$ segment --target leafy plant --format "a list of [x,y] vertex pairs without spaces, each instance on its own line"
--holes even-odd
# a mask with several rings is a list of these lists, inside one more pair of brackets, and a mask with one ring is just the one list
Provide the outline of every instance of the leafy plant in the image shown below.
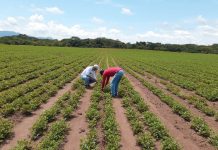
[[162,144],[162,150],[180,150],[181,149],[175,141],[171,138],[166,138],[161,142]]
[[1,143],[7,138],[11,135],[13,126],[12,122],[6,119],[0,117],[0,143]]
[[197,117],[193,118],[193,119],[191,123],[191,128],[192,128],[200,135],[201,135],[205,137],[209,137],[210,135],[210,129],[206,123],[205,124],[204,120],[198,117]]
[[30,142],[26,140],[22,140],[17,142],[19,143],[16,145],[17,146],[12,149],[13,150],[32,150],[32,148]]
[[63,120],[59,120],[61,121],[58,121],[53,124],[52,124],[51,128],[48,133],[42,140],[39,144],[36,149],[38,150],[47,149],[58,150],[60,145],[63,140],[64,136],[66,133],[68,128],[66,122]]
[[143,150],[149,150],[147,149],[151,150],[154,150],[155,148],[155,142],[151,135],[148,133],[143,133],[141,136],[140,134],[138,140],[137,138],[137,143],[140,145]]

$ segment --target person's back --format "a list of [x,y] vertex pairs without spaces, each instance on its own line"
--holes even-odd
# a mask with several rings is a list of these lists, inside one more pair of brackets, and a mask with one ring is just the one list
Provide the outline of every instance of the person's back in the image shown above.
[[89,66],[85,68],[81,74],[81,79],[85,81],[85,85],[86,87],[90,87],[90,84],[96,82],[97,81],[96,74],[96,73],[99,68],[99,66],[97,65],[93,65],[95,66]]
[[123,69],[119,67],[111,67],[105,70],[101,70],[100,73],[103,77],[101,90],[103,91],[104,87],[108,84],[110,77],[114,76],[113,80],[111,82],[111,93],[113,97],[116,97],[118,94],[118,85],[124,73]]
[[85,77],[90,74],[91,70],[92,70],[92,66],[88,66],[87,68],[86,66],[86,70],[85,68],[81,74],[81,77]]
[[103,78],[107,76],[111,76],[110,77],[115,75],[118,71],[122,70],[122,68],[118,67],[111,67],[107,69],[106,69],[103,74]]

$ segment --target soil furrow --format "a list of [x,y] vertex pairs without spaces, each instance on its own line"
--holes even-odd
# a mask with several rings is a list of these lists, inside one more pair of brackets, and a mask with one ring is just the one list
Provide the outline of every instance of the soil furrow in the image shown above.
[[88,109],[90,105],[90,101],[92,93],[92,90],[89,90],[87,89],[84,95],[80,100],[80,104],[78,109],[73,113],[73,117],[69,124],[70,130],[70,131],[66,139],[67,140],[65,144],[64,145],[64,150],[76,150],[80,149],[80,140],[87,134],[88,130],[88,124],[86,120],[86,112]]
[[39,116],[46,110],[52,107],[55,102],[65,93],[71,90],[71,87],[74,82],[75,82],[78,77],[72,81],[64,86],[63,88],[56,93],[56,95],[50,98],[47,103],[41,105],[41,107],[34,112],[33,112],[31,116],[28,116],[24,118],[18,123],[15,126],[13,130],[14,135],[13,136],[11,139],[7,140],[1,148],[3,150],[8,150],[15,146],[18,143],[16,142],[23,139],[27,139],[30,133],[30,130],[33,125]]
[[[158,84],[163,88],[167,89],[166,88],[162,83],[161,85],[161,81],[163,81],[167,83],[170,83],[177,87],[181,92],[182,93],[187,96],[194,96],[198,98],[204,99],[206,99],[202,97],[197,94],[193,91],[191,91],[187,89],[185,89],[167,80],[163,79],[160,78],[152,74],[145,72],[143,73],[145,73],[144,78],[145,78],[153,82],[153,83],[157,83]],[[213,108],[218,109],[218,102],[214,102],[210,101],[207,100],[207,105]],[[136,73],[138,74],[137,71]]]
[[208,149],[206,150],[211,150],[216,149],[209,144],[208,143],[206,139],[198,135],[191,129],[190,128],[190,123],[187,122],[183,119],[174,113],[172,111],[165,103],[161,102],[161,100],[150,91],[141,84],[137,79],[132,76],[128,74],[126,74],[126,78],[127,77],[134,88],[141,96],[146,102],[149,105],[150,111],[157,115],[161,121],[165,126],[168,130],[170,135],[175,138],[178,142],[183,148],[183,149],[196,150],[196,149],[201,150]]
[[148,78],[144,77],[141,75],[137,73],[136,74],[138,75],[145,79],[145,80],[154,86],[155,86],[159,88],[166,94],[170,96],[178,102],[180,103],[190,110],[195,116],[199,116],[204,119],[213,130],[217,132],[218,130],[218,124],[215,120],[215,118],[207,116],[207,115],[201,112],[201,111],[194,107],[194,105],[189,104],[188,101],[185,100],[172,93],[166,89],[165,85],[164,85],[159,82],[156,81],[158,80],[149,80]]
[[119,130],[121,135],[121,149],[124,150],[138,150],[140,149],[138,145],[137,146],[136,137],[134,135],[130,125],[125,115],[125,111],[121,103],[121,99],[115,98],[114,98],[112,102],[113,102],[113,106],[115,111],[116,122],[117,122],[119,126]]

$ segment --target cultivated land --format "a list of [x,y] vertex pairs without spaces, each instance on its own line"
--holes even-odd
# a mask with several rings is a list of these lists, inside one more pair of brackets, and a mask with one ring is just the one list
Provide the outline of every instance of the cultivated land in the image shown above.
[[[141,149],[150,150],[154,149],[161,150],[176,150],[180,149],[191,150],[213,150],[218,149],[218,55],[181,53],[134,50],[104,49],[70,48],[26,46],[16,46],[0,45],[0,149],[5,150],[13,149],[14,150],[42,150],[47,149],[56,150],[60,149],[69,150],[110,149],[137,150]],[[111,66],[119,66],[125,70],[125,76],[122,80],[120,86],[119,94],[122,98],[112,98],[108,87],[103,94],[100,89],[101,76],[98,76],[99,81],[93,89],[86,89],[82,86],[79,75],[86,66],[98,63],[102,69]]]

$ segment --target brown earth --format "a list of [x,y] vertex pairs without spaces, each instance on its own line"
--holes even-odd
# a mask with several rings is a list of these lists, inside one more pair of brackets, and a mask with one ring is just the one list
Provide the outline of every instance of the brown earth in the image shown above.
[[16,124],[12,132],[14,133],[13,137],[5,142],[4,145],[1,146],[1,150],[8,150],[16,146],[17,142],[18,141],[23,139],[27,139],[30,133],[30,130],[33,125],[39,116],[46,110],[52,107],[55,102],[65,93],[68,91],[72,90],[71,89],[72,84],[74,83],[76,79],[73,80],[73,81],[67,84],[60,90],[56,93],[56,95],[50,98],[47,103],[41,105],[41,107],[34,112],[33,113],[31,116],[29,116],[22,118],[19,123]]
[[[204,99],[206,99],[197,94],[196,93],[195,91],[191,91],[187,89],[185,89],[169,81],[156,76],[156,75],[151,74],[147,72],[144,72],[145,76],[144,77],[149,80],[155,83],[156,83],[160,84],[161,87],[161,80],[162,81],[163,81],[167,83],[170,83],[177,87],[183,95],[190,96],[194,96],[198,98]],[[214,102],[207,100],[207,105],[210,106],[210,107],[215,109],[218,110],[218,102]],[[162,87],[166,89],[166,87],[162,86]]]
[[92,93],[92,90],[89,90],[87,89],[85,94],[84,95],[80,100],[81,103],[79,107],[73,114],[74,117],[76,117],[72,119],[69,124],[70,130],[70,131],[66,139],[66,143],[64,145],[64,150],[79,150],[80,148],[80,140],[87,134],[88,130],[88,124],[86,120],[86,113],[85,113],[88,109],[90,105],[90,101]]
[[117,122],[119,126],[119,130],[121,135],[121,149],[124,150],[138,150],[140,149],[138,145],[137,146],[136,137],[134,135],[130,125],[125,115],[125,110],[122,106],[121,101],[122,99],[117,98],[113,98],[113,105],[115,112],[116,122]]
[[183,149],[194,150],[206,150],[204,149],[210,150],[214,150],[215,148],[208,143],[206,139],[198,135],[191,129],[190,128],[190,123],[186,121],[179,116],[172,112],[171,108],[164,103],[156,96],[150,91],[141,84],[137,79],[132,76],[128,74],[126,74],[126,76],[129,80],[131,84],[134,88],[140,95],[145,101],[149,106],[151,112],[152,112],[157,115],[157,116],[168,130],[170,135],[181,145]]
[[194,107],[194,105],[189,104],[188,101],[185,100],[181,98],[167,90],[165,86],[159,82],[149,81],[148,79],[144,78],[144,79],[153,85],[159,88],[166,94],[170,96],[178,102],[182,104],[187,108],[196,116],[198,116],[204,119],[213,130],[217,132],[218,130],[218,122],[216,122],[214,117],[210,117],[203,113],[201,111]]

